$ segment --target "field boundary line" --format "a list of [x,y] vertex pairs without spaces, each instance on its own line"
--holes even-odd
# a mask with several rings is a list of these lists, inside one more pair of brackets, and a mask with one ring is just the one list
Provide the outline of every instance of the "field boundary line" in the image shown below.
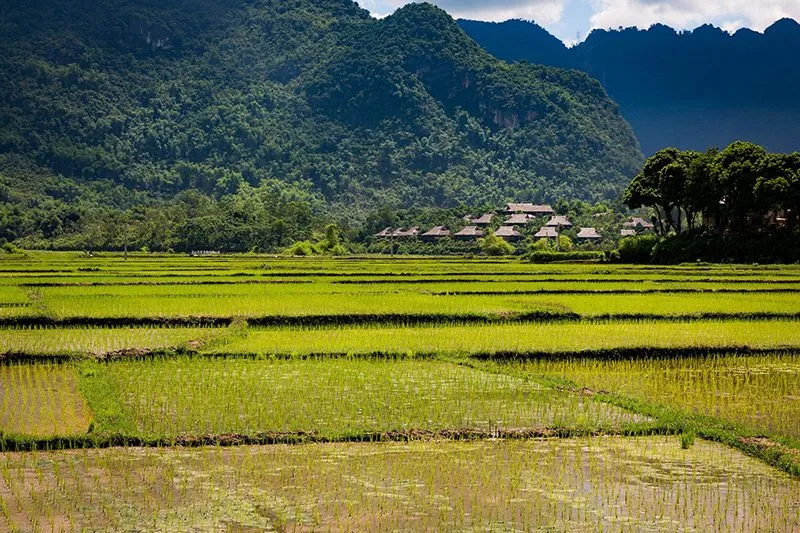
[[674,435],[673,429],[656,422],[638,422],[624,425],[616,428],[607,426],[585,427],[568,427],[546,426],[526,428],[504,428],[482,429],[477,428],[407,429],[402,430],[353,432],[327,436],[311,431],[279,432],[264,432],[249,434],[227,434],[179,435],[172,437],[149,437],[118,435],[87,434],[68,436],[36,437],[10,434],[0,434],[0,452],[50,451],[72,449],[122,447],[177,447],[226,446],[332,443],[369,443],[425,441],[502,440],[518,440],[572,438],[595,436],[641,436]]

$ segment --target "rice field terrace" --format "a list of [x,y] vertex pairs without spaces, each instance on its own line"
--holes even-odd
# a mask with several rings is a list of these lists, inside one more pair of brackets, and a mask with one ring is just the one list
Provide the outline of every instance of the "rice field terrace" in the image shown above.
[[371,257],[297,259],[248,255],[199,257],[42,253],[0,256],[0,531],[800,531],[800,266],[752,265],[637,266],[608,264],[530,264],[515,259]]

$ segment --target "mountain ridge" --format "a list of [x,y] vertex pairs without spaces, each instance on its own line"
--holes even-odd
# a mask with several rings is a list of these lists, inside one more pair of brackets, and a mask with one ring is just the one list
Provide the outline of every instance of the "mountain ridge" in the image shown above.
[[274,216],[283,220],[282,208],[299,202],[315,212],[349,216],[354,225],[376,208],[498,204],[509,200],[550,201],[562,198],[597,201],[616,198],[644,160],[634,134],[600,84],[586,74],[537,65],[510,65],[491,56],[470,39],[447,13],[429,4],[408,5],[386,19],[376,20],[350,0],[235,0],[222,4],[207,0],[95,0],[91,2],[8,0],[7,21],[0,25],[0,212],[0,234],[39,232],[45,238],[83,226],[100,213],[137,208],[171,209],[181,201],[179,212],[198,213],[197,205],[220,205],[264,187],[264,196],[277,199]]
[[598,79],[615,100],[634,129],[645,153],[650,154],[666,146],[703,150],[712,146],[725,146],[735,140],[747,140],[762,144],[774,151],[790,152],[800,148],[800,103],[794,89],[800,82],[800,58],[792,52],[800,47],[800,25],[792,19],[780,19],[760,33],[745,29],[730,34],[710,24],[703,25],[691,31],[680,32],[662,24],[656,24],[647,29],[627,28],[612,30],[593,30],[583,42],[569,48],[539,25],[521,20],[494,23],[460,20],[462,28],[493,55],[508,61],[522,61],[580,70]]

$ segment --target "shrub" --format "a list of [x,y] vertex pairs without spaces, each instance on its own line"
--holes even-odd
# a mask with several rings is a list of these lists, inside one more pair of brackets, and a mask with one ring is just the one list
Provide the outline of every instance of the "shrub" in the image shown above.
[[478,241],[481,251],[487,255],[492,256],[498,256],[511,255],[515,253],[515,247],[503,239],[491,233]]
[[2,247],[2,248],[5,253],[12,254],[21,254],[23,253],[22,249],[21,249],[11,242],[5,242]]
[[314,246],[311,242],[306,240],[307,241],[300,241],[293,244],[284,250],[283,254],[293,256],[310,256],[318,254],[319,252]]
[[659,237],[654,234],[644,234],[623,238],[620,242],[618,253],[620,261],[626,263],[646,263],[652,261],[654,249],[659,242]]
[[527,253],[525,258],[534,263],[545,263],[565,261],[598,262],[604,262],[606,258],[604,251],[579,251],[567,252],[545,251],[535,251]]

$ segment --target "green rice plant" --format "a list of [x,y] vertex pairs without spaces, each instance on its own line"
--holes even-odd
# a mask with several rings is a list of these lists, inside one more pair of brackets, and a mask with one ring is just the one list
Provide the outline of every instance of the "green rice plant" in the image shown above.
[[225,331],[208,328],[145,328],[28,328],[0,330],[0,354],[53,355],[67,354],[82,355],[99,355],[122,350],[132,350],[137,351],[180,347],[191,343],[198,346],[215,335]]
[[689,348],[761,348],[800,347],[799,321],[712,321],[651,323],[640,321],[579,322],[559,323],[468,325],[451,325],[416,327],[361,327],[262,329],[253,328],[245,338],[216,346],[210,351],[218,353],[288,354],[367,353],[402,354],[410,352],[432,354],[494,354],[571,353],[641,349]]
[[156,531],[211,530],[356,531],[481,531],[504,530],[610,531],[627,530],[670,531],[797,531],[800,521],[796,508],[800,482],[722,445],[700,441],[686,451],[675,446],[674,438],[590,438],[522,441],[430,442],[179,449],[113,449],[0,455],[0,497],[9,511],[0,516],[0,528],[7,530],[139,530]]
[[475,429],[485,431],[550,427],[616,427],[642,418],[574,394],[546,389],[534,382],[500,374],[487,373],[454,364],[431,360],[395,360],[352,358],[316,358],[297,360],[212,359],[180,357],[168,359],[92,363],[81,372],[81,387],[95,413],[96,432],[151,437],[167,436],[307,432],[329,439],[373,433],[422,430],[427,431]]
[[574,358],[560,360],[537,360],[511,364],[514,369],[535,376],[566,378],[582,387],[607,391],[637,398],[647,402],[671,407],[693,414],[712,416],[725,421],[746,426],[769,435],[792,438],[800,442],[800,355],[796,352],[761,355],[732,354],[674,358],[605,360]]
[[86,433],[92,413],[76,389],[76,376],[73,367],[66,365],[44,364],[39,365],[13,364],[0,366],[0,433],[39,436],[66,435]]

